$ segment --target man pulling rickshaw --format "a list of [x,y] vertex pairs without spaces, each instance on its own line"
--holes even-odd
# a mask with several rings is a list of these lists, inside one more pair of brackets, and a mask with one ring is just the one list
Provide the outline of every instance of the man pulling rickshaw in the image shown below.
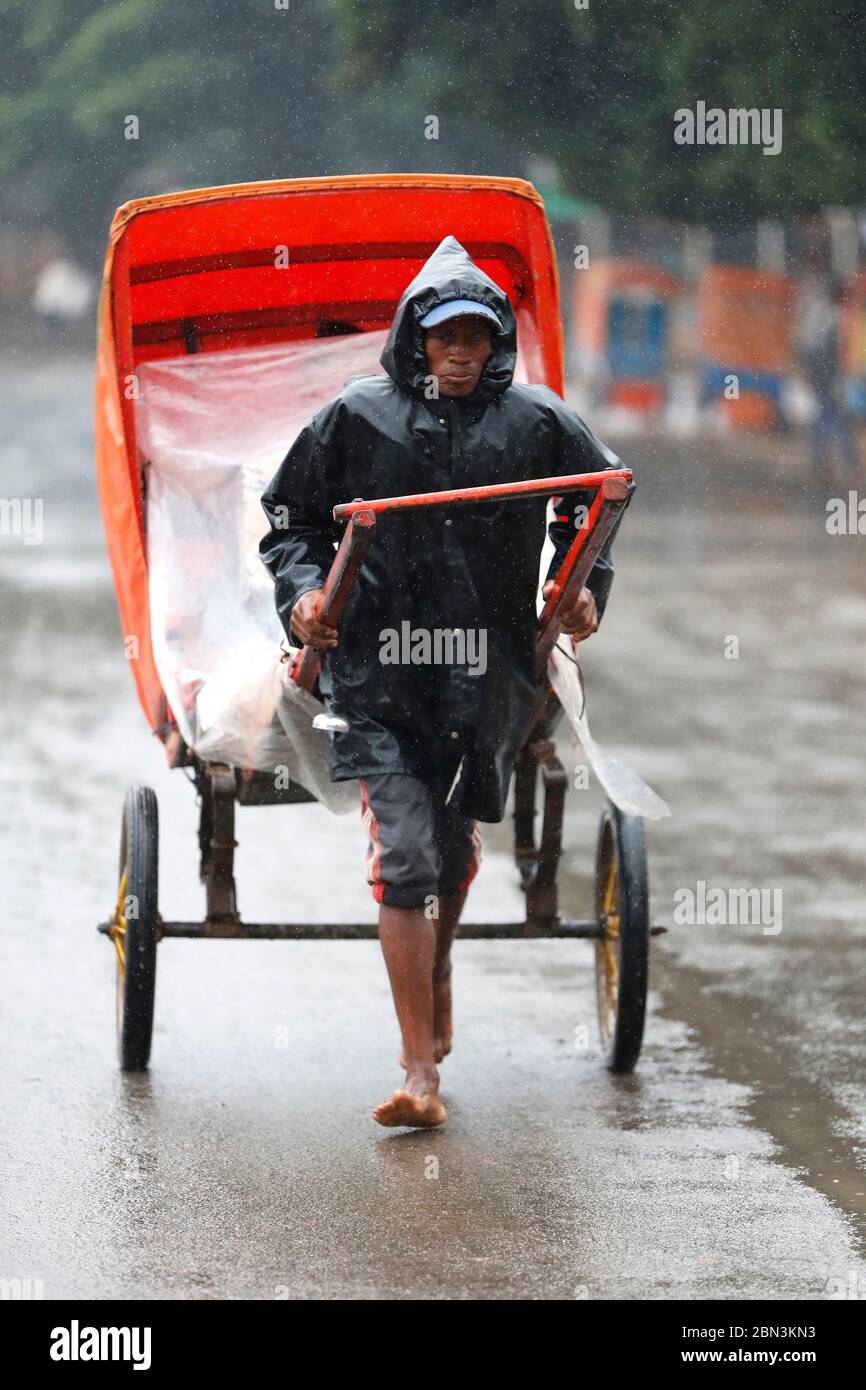
[[[616,469],[620,462],[548,386],[514,383],[518,328],[510,299],[451,236],[445,238],[402,294],[381,359],[386,374],[354,378],[300,433],[262,499],[271,526],[260,552],[274,580],[277,610],[289,640],[321,654],[320,692],[337,726],[329,734],[329,769],[333,781],[359,780],[368,841],[367,878],[379,906],[379,932],[402,1038],[403,1086],[372,1112],[380,1125],[438,1126],[446,1120],[437,1067],[452,1047],[451,947],[480,854],[478,823],[502,820],[514,763],[537,693],[535,650],[539,561],[546,527],[546,500],[535,495],[508,505],[492,501],[451,511],[395,512],[368,552],[338,628],[322,620],[322,593],[341,534],[332,509],[346,499],[383,497]],[[406,629],[416,633],[443,631],[484,639],[485,662],[382,660],[385,634]],[[582,588],[559,614],[561,629],[582,642],[598,628],[614,577],[608,539]],[[555,550],[542,590],[546,598],[575,535],[588,495],[555,498],[549,534]]]

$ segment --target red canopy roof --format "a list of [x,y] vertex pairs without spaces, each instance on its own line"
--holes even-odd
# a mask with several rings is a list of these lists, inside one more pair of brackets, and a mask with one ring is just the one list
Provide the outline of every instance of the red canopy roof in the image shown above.
[[555,256],[541,198],[527,182],[463,175],[369,175],[246,184],[188,191],[130,202],[118,209],[111,226],[100,301],[96,409],[97,466],[102,510],[125,637],[136,636],[138,657],[131,662],[141,700],[153,727],[165,721],[166,711],[151,651],[140,468],[135,439],[136,368],[145,360],[191,352],[204,352],[317,335],[333,320],[365,330],[387,326],[402,291],[445,235],[454,235],[484,271],[509,295],[517,314],[520,349],[528,378],[563,391],[563,355]]

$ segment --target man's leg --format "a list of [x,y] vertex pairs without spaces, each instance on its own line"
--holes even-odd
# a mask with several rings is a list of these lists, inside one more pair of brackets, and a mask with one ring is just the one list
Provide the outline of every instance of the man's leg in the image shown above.
[[434,1023],[434,1058],[438,1062],[451,1052],[453,1035],[452,1014],[452,982],[451,949],[470,884],[478,871],[481,855],[481,842],[477,822],[444,806],[439,809],[437,817],[437,838],[442,860],[441,890],[436,921],[436,947],[433,972]]
[[[466,898],[467,888],[447,895],[438,896],[436,904],[437,913],[432,922],[435,934],[431,984],[432,990],[432,1054],[434,1062],[439,1063],[451,1051],[453,1032],[452,1027],[451,948]],[[405,1044],[400,1056],[400,1066],[407,1067],[409,1056]],[[380,913],[380,938],[382,917]]]
[[451,1052],[453,1037],[452,1006],[452,969],[450,951],[466,899],[467,889],[443,896],[439,899],[439,916],[436,922],[436,944],[433,971],[433,1036],[434,1058],[438,1063]]
[[433,974],[436,950],[436,933],[430,909],[434,904],[439,872],[439,859],[434,840],[432,798],[429,790],[419,779],[400,774],[385,774],[362,779],[362,807],[370,844],[366,874],[380,905],[379,934],[403,1042],[403,1063],[407,1072],[405,1085],[372,1113],[384,1125],[436,1126],[444,1121],[447,1113],[438,1095],[439,1077],[433,1050]]
[[435,1067],[433,1037],[434,1028],[433,975],[436,950],[436,936],[434,922],[426,917],[424,909],[406,909],[386,906],[382,904],[379,915],[379,934],[403,1042],[401,1065],[407,1069],[407,1090],[411,1081],[429,1081],[438,1086],[438,1074]]

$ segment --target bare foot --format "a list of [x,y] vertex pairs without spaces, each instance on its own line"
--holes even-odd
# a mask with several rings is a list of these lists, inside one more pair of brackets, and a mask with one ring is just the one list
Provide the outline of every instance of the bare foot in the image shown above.
[[447,1117],[447,1111],[438,1094],[439,1077],[434,1065],[410,1069],[407,1073],[405,1088],[398,1089],[391,1098],[380,1105],[372,1112],[374,1120],[386,1127],[433,1127],[443,1124]]

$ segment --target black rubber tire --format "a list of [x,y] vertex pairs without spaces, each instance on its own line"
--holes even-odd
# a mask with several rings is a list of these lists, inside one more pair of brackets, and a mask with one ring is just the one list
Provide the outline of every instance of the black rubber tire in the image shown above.
[[133,786],[127,791],[123,812],[120,855],[119,884],[126,870],[125,903],[124,970],[118,969],[116,1015],[119,1063],[122,1070],[132,1072],[146,1070],[150,1055],[154,1012],[158,909],[158,808],[154,792],[149,787]]
[[[596,861],[595,910],[600,923],[605,921],[605,898],[611,862],[614,866],[615,886],[612,894],[619,919],[619,939],[595,942],[595,959],[599,1028],[607,1067],[616,1074],[633,1071],[639,1056],[644,1033],[648,980],[649,948],[649,907],[647,861],[643,819],[625,814],[611,804],[602,814],[599,830]],[[606,944],[612,951],[618,967],[618,986],[615,1000],[611,998],[605,961]]]

